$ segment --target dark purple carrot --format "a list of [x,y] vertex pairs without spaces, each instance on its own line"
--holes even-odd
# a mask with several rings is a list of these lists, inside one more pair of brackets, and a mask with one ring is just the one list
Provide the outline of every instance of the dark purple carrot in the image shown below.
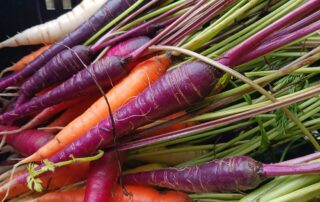
[[[218,71],[206,64],[201,62],[191,62],[183,65],[179,68],[174,69],[166,74],[135,98],[118,110],[113,113],[114,121],[115,119],[115,131],[117,138],[128,134],[138,127],[147,124],[160,118],[182,110],[196,102],[201,100],[211,92],[213,86],[217,81]],[[57,162],[62,161],[69,158],[69,155],[72,154],[77,157],[88,155],[105,146],[111,143],[112,139],[112,122],[110,117],[108,117],[77,140],[77,141],[66,147],[63,151],[59,152],[49,159],[50,161]]]
[[96,161],[91,162],[90,167],[89,174],[86,183],[85,195],[84,202],[106,202],[112,197],[112,193],[115,189],[120,172],[117,156],[116,152],[112,151],[104,154],[104,156]]
[[[109,56],[105,57],[82,70],[58,86],[38,97],[35,97],[25,104],[19,105],[12,110],[1,115],[0,116],[0,122],[8,123],[21,118],[31,113],[60,103],[64,101],[78,97],[96,93],[99,92],[95,82],[95,78],[103,88],[109,88],[124,78],[131,69],[132,65],[126,65],[121,56],[125,56],[136,50],[136,49],[150,41],[149,37],[139,36],[141,37],[132,38],[117,45],[108,52]],[[61,75],[65,70],[61,69]],[[117,56],[111,56],[112,54]]]
[[[8,144],[18,151],[21,155],[26,156],[30,156],[49,141],[53,139],[54,135],[42,131],[32,130],[26,130],[15,134],[6,136],[6,143]],[[15,130],[18,128],[14,127],[0,126],[0,131],[2,132],[6,130]]]
[[23,84],[20,88],[20,93],[25,96],[30,97],[41,90],[53,84],[66,80],[74,74],[85,68],[85,65],[89,65],[91,62],[91,57],[90,50],[87,46],[78,45],[71,49],[67,49],[61,52],[52,58],[48,63],[35,73],[25,82]]
[[136,0],[108,0],[98,11],[80,26],[75,30],[69,34],[59,42],[53,45],[48,49],[44,53],[29,64],[21,71],[3,79],[0,82],[0,92],[9,86],[14,85],[24,80],[32,75],[39,69],[43,66],[53,57],[60,52],[68,47],[72,47],[80,44],[112,20],[136,2]]
[[271,177],[296,174],[319,173],[320,169],[320,163],[308,164],[285,165],[269,164],[264,164],[256,161],[250,157],[242,156],[238,157],[234,157],[216,160],[197,166],[191,166],[180,168],[166,168],[157,170],[141,172],[139,173],[126,175],[124,178],[124,182],[128,184],[145,185],[149,185],[162,187],[189,192],[236,192],[248,190],[256,188],[261,182]]
[[89,66],[88,69],[84,69],[72,77],[55,88],[51,90],[39,97],[35,97],[28,102],[24,104],[17,107],[11,111],[5,113],[0,116],[0,122],[5,123],[9,123],[13,121],[23,117],[35,111],[41,110],[50,106],[55,105],[67,100],[82,96],[87,96],[94,93],[99,92],[93,77],[93,74],[102,87],[109,87],[113,84],[118,82],[127,74],[127,70],[123,66],[120,59],[115,56],[110,56],[104,58]]

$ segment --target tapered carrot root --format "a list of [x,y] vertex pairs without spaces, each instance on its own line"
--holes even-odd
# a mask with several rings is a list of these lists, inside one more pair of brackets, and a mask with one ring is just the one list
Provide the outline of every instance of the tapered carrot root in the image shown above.
[[0,75],[0,79],[5,73],[13,71],[14,72],[18,72],[22,70],[25,66],[31,62],[37,57],[43,53],[44,51],[50,47],[50,45],[47,45],[42,47],[36,51],[31,53],[30,54],[25,56],[22,58],[17,62],[11,66],[1,71]]
[[[162,56],[155,56],[139,64],[132,70],[128,76],[110,90],[106,95],[110,103],[112,111],[116,110],[136,96],[142,91],[161,77],[166,71],[170,64],[170,59],[164,55]],[[80,116],[78,117],[57,134],[55,140],[50,142],[39,150],[36,154],[29,158],[23,161],[26,162],[40,161],[53,155],[82,136],[93,127],[109,115],[108,111],[108,107],[103,96],[102,97],[98,100]]]

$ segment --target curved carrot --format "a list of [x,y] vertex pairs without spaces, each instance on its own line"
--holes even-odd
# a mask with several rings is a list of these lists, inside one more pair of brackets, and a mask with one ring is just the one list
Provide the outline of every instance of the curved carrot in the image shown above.
[[11,71],[17,72],[24,68],[24,67],[32,61],[37,57],[43,53],[44,51],[50,47],[50,45],[46,45],[48,46],[44,46],[34,52],[32,52],[29,54],[23,57],[17,62],[11,66],[9,67],[8,67],[1,72],[0,77],[2,77],[4,73]]
[[[64,127],[77,117],[79,116],[87,110],[94,102],[98,100],[100,96],[96,95],[94,96],[92,96],[87,99],[83,99],[78,103],[75,105],[74,105],[69,108],[64,112],[56,119],[48,125],[47,126],[48,128],[63,127]],[[50,131],[52,132],[51,128]]]
[[[160,192],[150,187],[126,185],[126,190],[133,195],[127,196],[124,194],[121,186],[118,186],[113,195],[107,202],[191,202],[191,200],[187,194],[181,192],[173,191],[164,192]],[[29,201],[31,202],[57,202],[55,201],[64,202],[82,202],[84,198],[84,193],[85,193],[84,189],[78,189],[74,190],[70,190],[61,192],[54,192],[48,193],[42,196]]]
[[[43,187],[47,190],[55,190],[64,187],[64,186],[76,183],[85,179],[89,171],[89,162],[80,163],[72,164],[65,166],[57,168],[54,172],[47,172],[41,175],[40,178],[42,182]],[[25,178],[20,177],[26,175],[26,171],[21,172],[16,174],[11,182],[10,190],[8,199],[16,196],[30,191],[26,183]],[[0,199],[4,198],[9,184],[8,179],[4,184],[1,185],[0,190]]]
[[[107,96],[112,110],[116,110],[123,105],[128,102],[130,98],[136,96],[165,73],[170,64],[171,60],[165,55],[153,57],[139,64],[132,70],[128,76],[110,90],[106,95]],[[48,158],[61,150],[68,145],[82,136],[90,129],[102,120],[108,116],[108,108],[104,98],[102,97],[94,103],[88,110],[69,124],[61,131],[56,136],[53,141],[51,141],[40,149],[33,155],[23,160],[22,163],[27,163],[42,160]]]

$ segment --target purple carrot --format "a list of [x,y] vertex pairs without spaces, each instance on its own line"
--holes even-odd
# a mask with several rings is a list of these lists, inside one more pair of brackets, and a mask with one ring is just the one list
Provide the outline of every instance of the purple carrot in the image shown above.
[[[170,71],[136,97],[121,108],[113,113],[115,124],[115,132],[117,137],[130,134],[135,129],[163,117],[181,110],[201,100],[210,93],[220,74],[217,70],[206,64],[201,62],[190,62],[183,65]],[[82,156],[86,156],[111,143],[113,139],[112,134],[112,122],[109,116],[89,131],[83,136],[60,152],[51,157],[48,161],[55,162],[69,160],[71,154],[76,157]],[[29,173],[27,171],[14,179],[12,183],[17,184],[25,184]],[[10,186],[6,184],[0,187],[0,192],[4,192]],[[38,168],[42,168],[41,164]]]
[[23,84],[20,88],[20,93],[25,96],[29,97],[33,95],[43,89],[51,85],[65,80],[69,78],[74,74],[85,68],[85,65],[89,65],[91,62],[91,57],[90,50],[87,46],[78,45],[71,49],[67,49],[61,52],[52,58],[47,64],[34,74],[25,82]]
[[72,77],[58,86],[47,92],[41,96],[35,97],[28,102],[17,107],[11,111],[5,113],[0,116],[0,122],[5,123],[10,123],[15,120],[19,119],[31,113],[60,103],[67,100],[75,98],[81,96],[86,96],[94,93],[99,92],[95,82],[92,75],[94,75],[99,83],[103,87],[109,87],[113,84],[118,82],[127,74],[127,70],[123,66],[119,57],[114,56],[110,56],[102,59],[91,65],[86,69],[82,70]]
[[[12,135],[7,135],[6,138],[6,143],[8,144],[18,151],[21,155],[25,156],[29,156],[36,152],[39,148],[43,146],[48,142],[53,139],[54,135],[42,131],[32,130],[26,130],[19,133]],[[14,127],[0,126],[0,131],[11,130],[15,130],[18,128]]]
[[[99,90],[96,85],[94,78],[95,78],[103,88],[108,88],[120,81],[120,80],[126,76],[132,66],[124,64],[122,58],[117,56],[107,56],[84,69],[80,71],[72,77],[53,89],[38,97],[35,97],[28,102],[25,103],[16,107],[12,110],[1,115],[0,116],[0,122],[6,123],[10,123],[15,120],[19,119],[33,112],[44,109],[70,99],[95,93]],[[111,49],[113,54],[119,54],[123,55],[128,54],[135,50],[149,41],[148,37],[138,37],[136,38],[130,39],[117,45]]]
[[[118,110],[113,113],[113,115],[115,122],[115,136],[120,137],[129,134],[135,129],[163,117],[186,108],[196,102],[201,100],[210,93],[214,84],[216,83],[219,72],[207,64],[200,62],[191,62],[183,65],[179,68],[174,69],[166,74],[135,98]],[[112,139],[112,122],[110,116],[98,124],[79,139],[49,159],[50,161],[57,162],[68,159],[71,153],[72,154],[77,157],[88,155],[105,146],[111,143]]]
[[118,44],[107,51],[104,56],[112,56],[125,57],[127,56],[138,48],[142,45],[145,44],[150,41],[150,38],[149,38],[145,36],[137,36],[139,37],[132,38],[127,40],[123,42]]
[[257,33],[242,43],[238,45],[234,48],[223,54],[222,58],[220,58],[220,62],[221,62],[227,66],[235,66],[238,58],[239,58],[246,53],[255,49],[258,45],[262,43],[264,39],[276,31],[288,25],[289,23],[294,22],[311,13],[312,12],[319,10],[320,6],[320,0],[311,0],[309,1],[308,1],[304,4],[283,17]]
[[237,157],[232,157],[213,161],[197,166],[189,166],[181,168],[168,168],[131,174],[125,176],[123,181],[127,184],[147,185],[163,187],[188,192],[235,192],[244,191],[256,188],[261,182],[271,177],[286,175],[316,173],[320,172],[320,163],[308,164],[287,165],[267,164],[260,163],[249,157],[243,156],[239,156]]
[[86,183],[85,195],[84,202],[88,202],[92,201],[97,202],[106,202],[111,198],[115,185],[117,185],[117,179],[119,176],[120,172],[116,151],[112,151],[104,154],[104,156],[96,161],[90,162],[90,169],[88,177]]
[[0,81],[0,92],[9,86],[14,85],[24,80],[29,77],[48,62],[50,59],[60,52],[68,47],[72,47],[80,44],[95,33],[105,25],[115,18],[138,0],[108,0],[98,11],[80,26],[75,30],[62,39],[61,41],[53,45],[49,48],[32,62],[26,66],[23,70],[11,76],[5,78]]

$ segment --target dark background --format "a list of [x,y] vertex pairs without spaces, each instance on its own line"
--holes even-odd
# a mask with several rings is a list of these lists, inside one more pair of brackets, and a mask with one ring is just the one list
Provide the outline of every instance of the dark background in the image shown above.
[[[18,32],[35,25],[48,21],[57,17],[66,12],[71,10],[63,9],[62,2],[64,0],[53,0],[55,5],[55,10],[47,10],[45,0],[0,0],[0,41],[4,40],[9,36],[13,36]],[[15,62],[25,55],[36,49],[41,46],[22,46],[20,47],[10,48],[6,48],[0,49],[0,69],[3,69],[8,66]],[[71,0],[72,3],[72,7],[74,7],[82,0]]]

